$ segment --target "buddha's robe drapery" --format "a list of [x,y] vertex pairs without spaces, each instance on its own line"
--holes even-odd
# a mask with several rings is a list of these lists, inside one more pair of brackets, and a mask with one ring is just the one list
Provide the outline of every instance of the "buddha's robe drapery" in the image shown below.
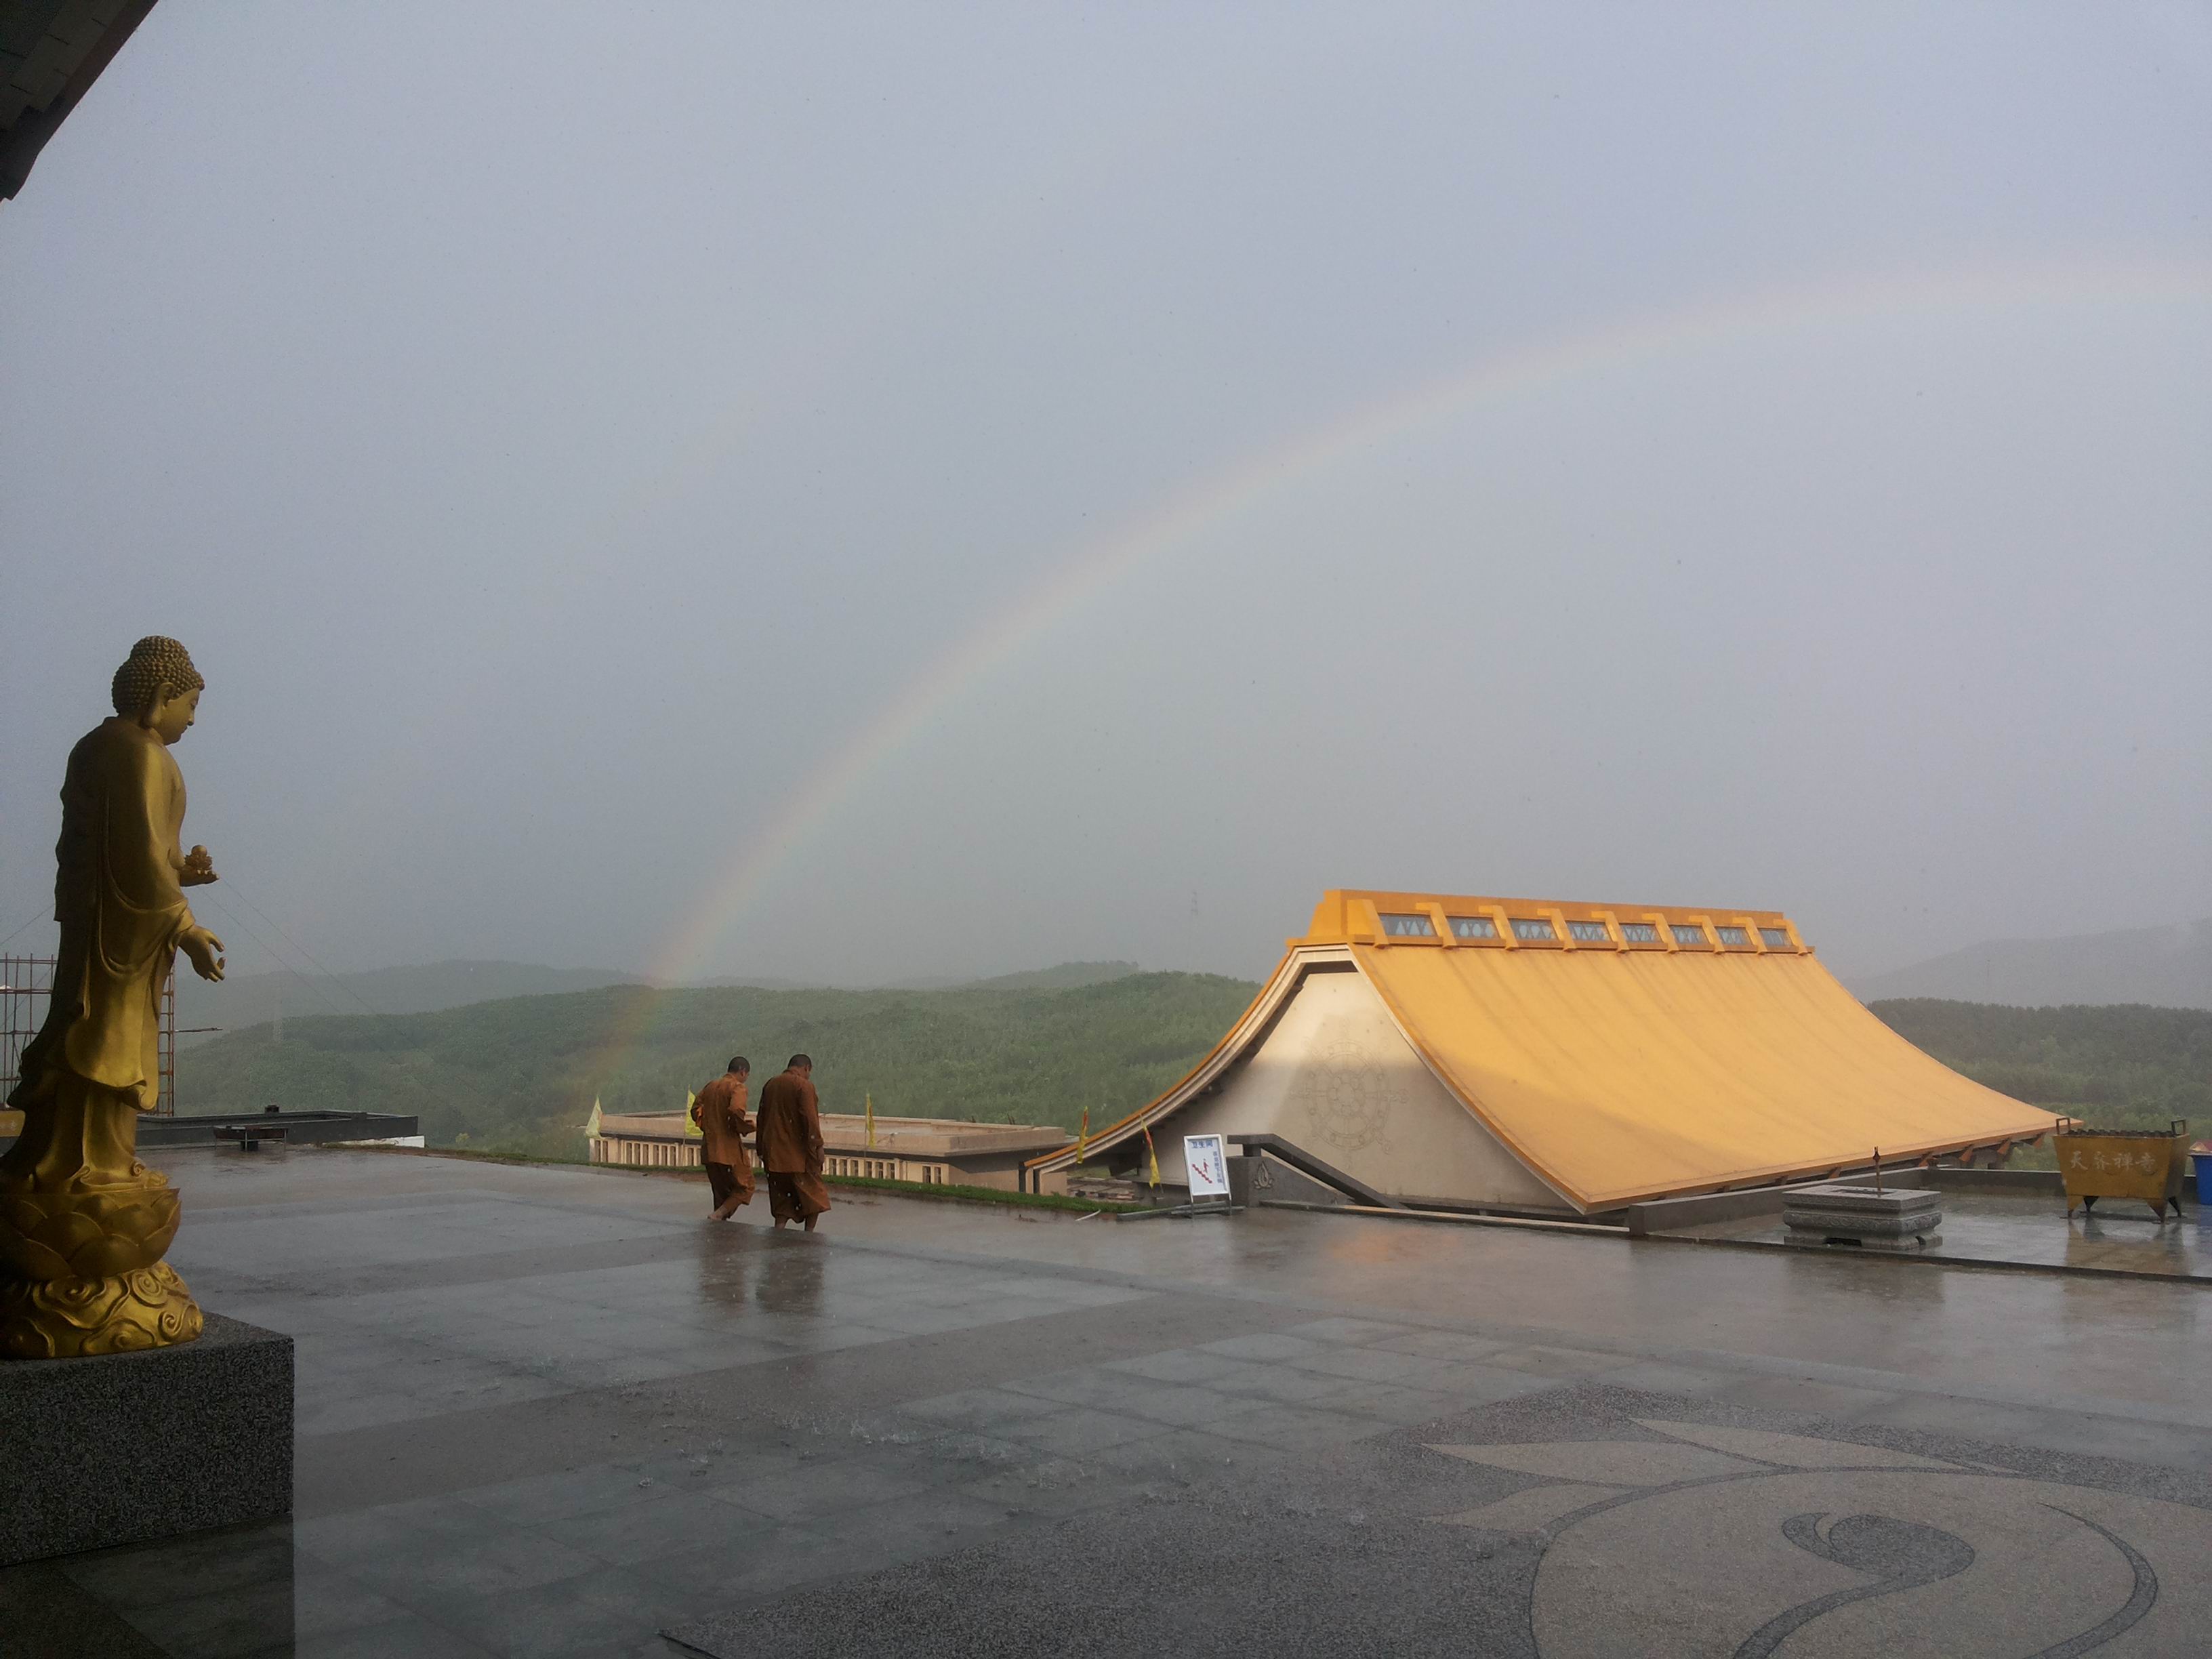
[[[60,938],[52,994],[45,1023],[21,1056],[20,1081],[8,1102],[27,1114],[24,1135],[7,1161],[9,1173],[39,1181],[74,1166],[76,1181],[127,1180],[135,1176],[135,1113],[159,1103],[160,1001],[182,933],[195,924],[179,883],[184,863],[179,841],[186,794],[179,769],[156,733],[122,716],[106,720],[71,750],[65,773],[55,896]],[[80,1146],[74,1124],[40,1126],[56,1112],[70,1120],[85,1115]]]
[[[167,746],[191,726],[201,683],[182,647],[163,636],[147,636],[115,677],[115,701],[149,710],[144,719],[108,718],[72,748],[64,769],[54,909],[60,933],[48,1006],[40,1030],[19,1055],[19,1079],[8,1102],[22,1111],[22,1129],[0,1159],[0,1355],[15,1361],[102,1356],[190,1342],[202,1333],[204,1318],[183,1280],[163,1259],[181,1218],[178,1191],[135,1157],[138,1116],[161,1104],[161,1001],[181,944],[219,978],[218,943],[195,923],[182,890],[215,874],[179,849],[186,791]],[[113,1492],[84,1487],[86,1502],[128,1504]]]
[[821,1177],[824,1154],[817,1092],[811,1080],[787,1071],[771,1079],[764,1085],[757,1118],[757,1141],[763,1166],[767,1170],[772,1213],[779,1219],[803,1219],[829,1209],[830,1200]]

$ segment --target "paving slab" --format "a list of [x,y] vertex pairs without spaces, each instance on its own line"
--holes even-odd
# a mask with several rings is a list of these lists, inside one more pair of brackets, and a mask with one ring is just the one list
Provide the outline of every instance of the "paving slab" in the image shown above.
[[[2105,1199],[2101,1211],[2067,1214],[2063,1196],[1946,1192],[1938,1194],[1943,1214],[1941,1239],[1909,1254],[1923,1260],[2124,1276],[2184,1279],[2212,1285],[2212,1214],[2196,1204],[2160,1220],[2144,1205]],[[1790,1237],[1778,1214],[1675,1229],[1657,1237],[1849,1253],[1851,1247],[1809,1245]]]
[[1741,1407],[1581,1382],[1298,1461],[1188,1485],[1127,1510],[1079,1516],[1059,1529],[1048,1556],[1021,1539],[989,1540],[926,1564],[904,1563],[823,1594],[802,1590],[675,1628],[675,1638],[715,1659],[770,1650],[797,1659],[879,1650],[916,1655],[1027,1655],[1047,1630],[1055,1652],[1101,1656],[1142,1650],[1133,1624],[1174,1632],[1176,1650],[1224,1656],[1261,1651],[1567,1659],[1639,1654],[1713,1659],[1898,1651],[1983,1659],[2051,1654],[2201,1652],[2212,1606],[2212,1480],[2096,1456],[2019,1454],[1990,1443]]
[[[278,1528],[171,1540],[0,1578],[9,1631],[107,1632],[103,1653],[655,1654],[690,1652],[1151,1653],[1164,1638],[1197,1651],[1608,1653],[1636,1595],[1658,1595],[1656,1629],[1701,1653],[1726,1634],[1782,1653],[1913,1649],[1902,1612],[1932,1609],[1938,1653],[2008,1653],[2013,1623],[1973,1624],[1986,1596],[2037,1608],[2044,1648],[2076,1613],[2120,1619],[2134,1603],[2109,1567],[2193,1538],[2212,1455],[2212,1313],[2193,1282],[2014,1274],[1280,1212],[1127,1226],[867,1194],[844,1200],[813,1237],[704,1221],[705,1188],[684,1180],[296,1149],[176,1158],[191,1218],[172,1255],[199,1294],[298,1340],[297,1519]],[[1666,1597],[1726,1553],[1773,1567],[1723,1587],[1711,1631],[1674,1626]],[[2039,1550],[2063,1561],[2062,1607],[2008,1565]],[[2138,1617],[2109,1650],[2162,1652],[2168,1626]],[[2197,1592],[2161,1575],[2162,1620]],[[2031,1519],[1989,1528],[1995,1498]]]

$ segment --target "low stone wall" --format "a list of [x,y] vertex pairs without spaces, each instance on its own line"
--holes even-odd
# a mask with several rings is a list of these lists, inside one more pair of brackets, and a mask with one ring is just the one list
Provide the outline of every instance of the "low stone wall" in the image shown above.
[[[1825,1183],[1809,1182],[1647,1201],[1628,1207],[1626,1219],[1632,1237],[1645,1237],[1713,1223],[1781,1214],[1789,1194]],[[2063,1182],[2057,1170],[1907,1166],[1882,1171],[1882,1186],[1901,1189],[1932,1189],[1942,1192],[2063,1197]],[[1871,1170],[1844,1177],[1855,1184],[1871,1184]],[[2184,1198],[2196,1202],[2194,1179],[2185,1179]]]
[[1917,1182],[1944,1191],[2011,1194],[2063,1196],[2063,1182],[2058,1170],[1945,1167],[1912,1173],[1921,1179]]
[[1349,1202],[1344,1194],[1260,1152],[1231,1156],[1226,1162],[1231,1202],[1249,1207],[1273,1200],[1334,1206]]

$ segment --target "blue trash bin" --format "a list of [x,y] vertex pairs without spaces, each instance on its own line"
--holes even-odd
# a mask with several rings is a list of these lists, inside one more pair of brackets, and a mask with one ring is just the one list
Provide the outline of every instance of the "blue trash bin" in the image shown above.
[[2212,1176],[2212,1152],[2192,1152],[2191,1156],[2195,1182],[2195,1200],[2201,1208],[2207,1203],[2207,1176]]

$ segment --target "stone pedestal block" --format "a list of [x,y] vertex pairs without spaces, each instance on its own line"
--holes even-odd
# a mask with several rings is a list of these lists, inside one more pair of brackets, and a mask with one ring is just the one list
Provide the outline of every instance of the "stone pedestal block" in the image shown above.
[[0,1565],[230,1524],[288,1516],[292,1509],[294,1455],[294,1357],[292,1338],[210,1313],[199,1339],[182,1345],[93,1358],[0,1361]]
[[1788,1241],[1794,1243],[1836,1244],[1877,1250],[1909,1251],[1921,1249],[1941,1242],[1942,1194],[1938,1189],[1886,1188],[1879,1191],[1870,1184],[1832,1182],[1790,1191],[1785,1195],[1783,1217]]

